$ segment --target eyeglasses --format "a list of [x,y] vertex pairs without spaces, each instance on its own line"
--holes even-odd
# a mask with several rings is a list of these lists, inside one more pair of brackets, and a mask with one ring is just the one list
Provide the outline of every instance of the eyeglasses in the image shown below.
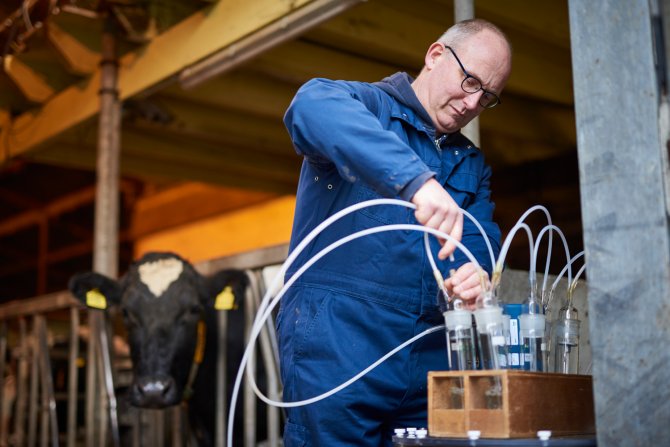
[[461,84],[462,90],[470,94],[480,91],[484,92],[479,101],[479,105],[485,108],[493,108],[501,102],[499,97],[494,93],[483,88],[481,81],[467,72],[462,63],[452,48],[444,44],[442,45],[451,52],[458,63],[465,76]]

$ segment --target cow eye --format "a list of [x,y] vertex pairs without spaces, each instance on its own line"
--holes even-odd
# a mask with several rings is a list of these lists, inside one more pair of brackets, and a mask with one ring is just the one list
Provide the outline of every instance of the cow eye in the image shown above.
[[122,310],[122,314],[125,321],[129,324],[133,324],[133,325],[137,324],[137,319],[128,309],[124,308]]
[[197,305],[194,305],[190,307],[189,312],[191,316],[200,316],[201,312],[201,307]]

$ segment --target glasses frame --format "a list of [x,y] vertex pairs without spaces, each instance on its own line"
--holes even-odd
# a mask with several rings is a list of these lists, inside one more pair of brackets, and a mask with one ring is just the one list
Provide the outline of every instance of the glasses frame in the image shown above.
[[[478,78],[468,73],[464,66],[452,48],[446,44],[442,43],[445,48],[449,50],[456,60],[465,76],[465,77],[461,83],[461,87],[463,91],[469,94],[473,94],[479,91],[483,91],[485,95],[491,95],[494,99],[492,103],[490,102],[486,105],[482,103],[483,95],[479,101],[479,105],[484,108],[489,109],[494,107],[501,103],[499,96],[492,92],[483,88],[482,83]],[[465,82],[469,79],[473,79],[477,82],[479,86],[476,90],[472,91],[465,89]]]

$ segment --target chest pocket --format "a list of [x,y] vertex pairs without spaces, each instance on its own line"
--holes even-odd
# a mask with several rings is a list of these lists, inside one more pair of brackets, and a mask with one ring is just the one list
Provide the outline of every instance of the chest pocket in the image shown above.
[[[413,219],[414,210],[398,205],[377,205],[379,206],[368,207],[360,210],[360,213],[382,224],[398,224],[415,223]],[[383,198],[381,195],[359,182],[356,187],[356,196],[358,202]]]
[[466,172],[454,172],[449,176],[444,185],[447,190],[455,201],[460,207],[465,209],[474,202],[478,187],[478,178],[474,173]]

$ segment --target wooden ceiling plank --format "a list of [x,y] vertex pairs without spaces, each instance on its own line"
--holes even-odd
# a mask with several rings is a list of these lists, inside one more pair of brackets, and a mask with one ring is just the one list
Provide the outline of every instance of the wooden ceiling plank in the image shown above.
[[89,75],[96,71],[99,65],[101,57],[99,53],[91,50],[70,34],[66,32],[51,20],[47,27],[47,38],[67,64],[68,70],[72,73],[80,75]]
[[27,99],[36,103],[43,103],[53,96],[55,92],[51,86],[46,82],[43,76],[37,73],[27,65],[22,62],[16,57],[12,55],[8,55],[3,58],[4,70],[25,97]]
[[[299,172],[300,160],[293,167],[278,165],[262,171],[259,166],[249,166],[249,162],[243,163],[232,163],[219,157],[204,160],[197,154],[180,158],[177,162],[160,154],[165,150],[165,146],[158,146],[149,151],[144,148],[138,152],[122,149],[121,169],[123,175],[150,180],[190,180],[227,186],[282,193],[294,193]],[[53,143],[49,150],[32,152],[30,157],[39,162],[86,169],[92,169],[95,165],[95,152],[91,146],[73,142],[59,141]],[[181,151],[187,154],[191,151],[184,151],[184,144],[181,144]],[[271,171],[273,175],[266,175]],[[173,148],[180,146],[175,144]]]
[[229,146],[218,141],[209,140],[209,135],[198,135],[192,132],[187,134],[167,131],[163,129],[157,129],[150,133],[145,130],[138,132],[132,129],[125,129],[123,143],[122,158],[129,154],[136,154],[181,165],[202,166],[230,166],[244,171],[251,176],[290,180],[299,173],[297,169],[302,161],[293,153],[288,153],[288,156],[255,152],[253,148],[235,147]]
[[371,82],[377,81],[403,68],[399,65],[383,63],[360,56],[331,49],[302,39],[285,44],[259,56],[248,68],[268,74],[276,79],[280,79],[298,86],[314,77],[325,77],[333,79],[347,79]]
[[160,92],[160,97],[170,97],[215,107],[219,109],[224,108],[232,108],[247,114],[251,114],[273,118],[282,117],[294,94],[297,89],[297,85],[285,83],[278,79],[272,79],[257,72],[240,69],[217,77],[192,89],[185,90],[177,85],[172,86]]
[[[257,0],[250,2],[239,0],[222,0],[210,7],[196,13],[158,36],[145,46],[122,57],[120,61],[119,76],[120,99],[126,99],[155,86],[200,60],[231,45],[236,41],[286,16],[292,12],[316,0],[297,0],[289,2],[278,2],[274,0]],[[0,163],[8,158],[22,153],[97,114],[98,110],[98,91],[100,84],[100,69],[98,68],[87,81],[63,90],[49,101],[36,113],[25,113],[15,120],[12,132],[16,137],[0,143],[6,146],[0,152]]]

